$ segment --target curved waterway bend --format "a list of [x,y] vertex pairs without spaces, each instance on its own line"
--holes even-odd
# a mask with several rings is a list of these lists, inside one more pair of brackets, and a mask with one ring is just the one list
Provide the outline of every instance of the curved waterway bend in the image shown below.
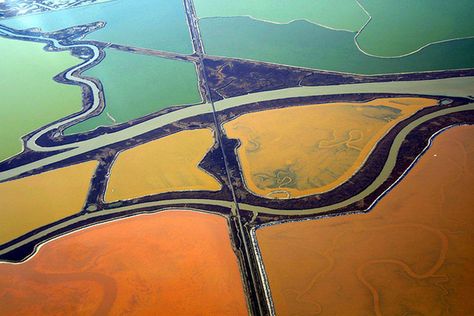
[[[460,77],[443,79],[407,82],[392,82],[356,84],[320,87],[300,87],[261,92],[225,99],[214,103],[217,112],[249,103],[267,101],[287,98],[324,95],[334,95],[356,93],[400,93],[404,94],[450,96],[466,97],[474,95],[474,77]],[[202,114],[212,113],[212,107],[209,102],[180,109],[112,133],[100,135],[93,138],[71,144],[47,147],[41,146],[35,143],[32,148],[38,148],[42,151],[50,151],[67,149],[71,150],[0,172],[0,181],[17,176],[26,172],[46,166],[99,148],[135,137],[180,120],[190,118]],[[65,120],[47,128],[48,130],[64,123]],[[458,109],[461,111],[461,107],[457,107],[452,110]]]
[[[293,210],[275,209],[263,207],[259,207],[243,203],[239,203],[239,208],[243,210],[266,214],[283,215],[313,215],[327,212],[348,206],[365,198],[379,188],[389,177],[395,166],[400,148],[407,135],[418,126],[432,119],[445,115],[463,111],[470,111],[474,110],[474,102],[466,105],[457,107],[443,109],[433,113],[428,114],[415,120],[403,128],[395,138],[390,149],[389,154],[382,170],[377,177],[366,189],[346,200],[333,204],[322,207],[302,210]],[[434,137],[445,129],[431,136],[427,145],[400,177],[367,208],[369,209],[390,189],[398,182],[429,147]]]
[[[318,208],[295,210],[281,210],[262,207],[243,203],[239,203],[239,209],[245,211],[257,213],[279,215],[315,215],[334,210],[349,205],[362,199],[376,190],[380,185],[386,181],[395,166],[399,150],[403,141],[412,130],[421,124],[431,119],[444,115],[457,112],[469,110],[474,110],[474,102],[466,105],[453,108],[446,108],[422,117],[412,122],[404,128],[396,137],[390,149],[389,154],[382,171],[376,179],[365,190],[354,196],[338,203]],[[84,214],[80,216],[52,226],[16,243],[4,249],[0,250],[0,256],[34,241],[45,237],[50,234],[82,221],[91,220],[107,215],[120,214],[124,212],[147,208],[161,207],[181,205],[208,205],[219,206],[230,209],[234,209],[234,203],[230,201],[202,199],[178,199],[174,200],[165,200],[141,203]],[[438,133],[430,137],[429,144],[425,147],[425,151],[428,148],[432,140]],[[424,152],[424,151],[412,162],[412,166]],[[389,188],[389,189],[399,181],[407,171]],[[384,192],[376,201],[383,196]]]
[[[92,103],[87,111],[79,113],[78,115],[71,117],[67,119],[63,119],[47,126],[39,130],[34,134],[30,136],[26,143],[26,147],[36,151],[43,152],[54,150],[50,147],[39,146],[36,142],[41,136],[66,124],[87,116],[96,110],[100,104],[100,95],[99,97],[100,88],[93,81],[74,75],[74,72],[87,67],[96,62],[99,57],[100,52],[98,48],[95,46],[87,44],[67,45],[62,45],[55,39],[42,37],[40,36],[36,37],[23,35],[12,32],[0,25],[0,35],[6,35],[30,40],[35,39],[39,39],[45,41],[47,41],[52,44],[57,48],[70,50],[72,48],[87,48],[91,50],[93,54],[88,60],[68,70],[65,74],[65,78],[73,82],[86,85],[92,90]],[[74,144],[70,144],[66,145],[62,145],[63,149],[73,148],[78,147]]]
[[[27,147],[36,151],[44,152],[70,149],[64,152],[4,171],[0,172],[0,181],[17,176],[26,172],[46,166],[99,148],[135,137],[177,121],[199,115],[212,113],[212,104],[207,103],[191,106],[177,110],[115,132],[97,136],[93,138],[69,144],[64,144],[53,146],[42,146],[35,143],[41,136],[63,125],[89,115],[100,105],[99,87],[92,81],[74,76],[74,72],[95,62],[99,56],[100,51],[97,47],[89,44],[67,45],[62,45],[54,39],[17,34],[6,29],[0,25],[0,32],[15,37],[33,40],[38,39],[48,41],[58,48],[65,49],[76,47],[86,47],[92,50],[93,56],[85,62],[66,71],[65,77],[69,80],[87,85],[91,88],[93,100],[91,107],[78,115],[49,125],[33,134],[27,141]],[[217,101],[213,104],[217,112],[251,103],[296,97],[360,93],[395,93],[420,95],[435,95],[465,97],[474,96],[474,77],[453,78],[405,82],[389,82],[348,84],[333,86],[299,87],[259,92]]]

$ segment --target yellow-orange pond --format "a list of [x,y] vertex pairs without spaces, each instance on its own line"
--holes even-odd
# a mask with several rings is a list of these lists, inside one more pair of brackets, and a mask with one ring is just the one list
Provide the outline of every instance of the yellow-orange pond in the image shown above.
[[472,298],[474,291],[474,126],[451,128],[436,138],[432,146],[402,181],[367,214],[354,215],[276,225],[257,230],[257,238],[262,252],[277,315],[473,315],[474,305]]
[[436,105],[438,101],[434,99],[420,98],[381,98],[366,102],[346,102],[317,104],[277,109],[245,114],[225,123],[223,126],[228,137],[240,140],[241,145],[236,149],[246,186],[252,193],[269,198],[293,198],[316,194],[331,190],[348,180],[361,166],[379,140],[396,124],[424,108]]
[[34,257],[22,264],[0,264],[0,315],[201,315],[247,315],[247,309],[237,259],[231,247],[226,219],[220,216],[190,211],[166,211],[152,215],[141,215],[85,229],[60,238],[45,244]]

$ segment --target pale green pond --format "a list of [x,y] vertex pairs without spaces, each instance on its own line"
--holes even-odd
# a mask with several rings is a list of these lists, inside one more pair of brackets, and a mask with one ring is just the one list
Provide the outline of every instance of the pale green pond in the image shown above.
[[98,65],[87,71],[83,75],[99,79],[103,86],[106,106],[102,113],[95,117],[90,118],[67,129],[66,134],[85,132],[100,126],[108,126],[129,121],[163,109],[173,105],[200,103],[201,99],[198,88],[197,74],[193,63],[125,52],[112,49],[106,49],[106,57]]

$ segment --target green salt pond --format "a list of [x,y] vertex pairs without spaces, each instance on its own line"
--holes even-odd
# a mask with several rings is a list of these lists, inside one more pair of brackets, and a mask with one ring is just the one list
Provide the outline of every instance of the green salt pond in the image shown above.
[[98,116],[90,118],[65,130],[65,134],[71,134],[89,131],[101,126],[108,126],[129,121],[163,109],[175,105],[199,103],[201,99],[198,88],[197,77],[194,64],[188,62],[166,59],[152,56],[135,54],[111,49],[107,49],[105,59],[98,65],[87,71],[83,75],[99,79],[103,85],[106,104],[106,108]]
[[79,86],[61,84],[53,81],[53,77],[71,67],[80,63],[80,60],[72,56],[67,52],[47,52],[42,49],[46,44],[24,41],[13,40],[0,37],[0,92],[2,99],[0,106],[0,161],[12,156],[22,151],[23,147],[21,137],[49,123],[81,110],[82,106],[81,90]]
[[199,18],[212,17],[250,16],[256,19],[280,23],[286,23],[296,20],[302,20],[304,19],[316,24],[321,24],[332,28],[356,31],[360,29],[369,18],[355,0],[280,0],[276,1],[268,0],[242,0],[238,1],[232,0],[194,0],[196,11]]
[[[463,37],[474,36],[474,20],[471,16],[474,12],[474,0],[458,0],[454,1],[438,0],[360,0],[360,2],[373,18],[358,38],[358,43],[365,52],[379,56],[398,56],[410,53],[429,43]],[[468,54],[473,55],[471,50]],[[451,58],[449,53],[447,58]]]
[[231,17],[227,18],[207,18],[200,21],[201,33],[203,37],[205,49],[208,54],[230,57],[234,57],[318,69],[361,74],[378,74],[455,69],[474,67],[474,39],[468,39],[453,41],[432,45],[410,56],[399,58],[385,58],[371,57],[359,51],[354,43],[354,37],[355,33],[346,31],[335,31],[304,21],[297,21],[287,24],[276,24],[259,21],[246,17]]

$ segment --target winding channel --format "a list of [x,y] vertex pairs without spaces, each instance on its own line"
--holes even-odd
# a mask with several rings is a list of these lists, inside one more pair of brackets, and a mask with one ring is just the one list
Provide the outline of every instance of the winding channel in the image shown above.
[[[65,149],[69,150],[4,171],[0,172],[0,182],[30,171],[112,144],[141,135],[177,121],[203,114],[213,113],[212,105],[207,103],[191,106],[177,110],[112,133],[97,136],[93,138],[71,144],[65,144],[48,147],[39,145],[35,142],[44,134],[61,126],[89,115],[100,105],[100,90],[94,82],[72,74],[95,62],[101,53],[97,47],[87,44],[70,45],[66,46],[62,45],[53,39],[21,35],[5,30],[0,26],[0,33],[27,39],[39,39],[47,41],[62,49],[69,49],[75,47],[87,47],[93,52],[93,56],[85,62],[70,69],[64,74],[67,79],[90,87],[93,93],[93,103],[87,111],[80,113],[76,116],[51,124],[33,134],[27,141],[28,148],[44,152]],[[334,86],[300,87],[261,92],[225,99],[214,103],[216,112],[222,111],[251,103],[298,97],[363,93],[382,93],[447,96],[458,97],[471,97],[474,93],[474,77],[460,77],[454,78],[427,80],[412,82],[387,82],[352,84],[346,84]],[[335,204],[317,208],[298,210],[286,210],[267,208],[243,203],[239,203],[240,210],[256,213],[282,215],[314,215],[334,210],[349,205],[362,199],[376,190],[381,184],[385,182],[395,166],[399,150],[404,139],[413,129],[427,121],[440,116],[463,111],[474,110],[474,102],[466,105],[450,108],[444,108],[419,118],[404,127],[396,137],[390,149],[389,155],[380,174],[365,190],[350,198]],[[212,205],[232,209],[234,205],[233,201],[198,199],[177,199],[149,202],[88,213],[55,225],[23,240],[0,251],[1,255],[46,236],[60,229],[85,220],[90,220],[106,215],[111,215],[144,208],[163,207],[188,204],[201,205]]]
[[[474,77],[463,77],[412,82],[390,82],[355,84],[349,84],[334,86],[300,87],[261,92],[225,99],[214,103],[217,113],[232,108],[251,103],[288,98],[324,95],[332,95],[362,93],[385,93],[465,97],[474,95]],[[105,134],[71,144],[65,144],[47,147],[39,145],[35,142],[41,135],[55,128],[78,118],[74,117],[64,121],[57,122],[36,133],[34,138],[30,138],[27,142],[29,147],[38,151],[51,151],[68,149],[70,150],[7,170],[0,172],[0,182],[33,170],[106,146],[126,140],[146,133],[177,121],[203,114],[209,114],[213,112],[211,103],[204,103],[177,110],[112,133]],[[457,107],[450,112],[463,111],[462,107]],[[87,115],[93,110],[91,109],[79,116]]]
[[[474,102],[466,105],[453,108],[447,108],[424,116],[412,122],[404,128],[396,137],[390,149],[388,157],[382,171],[369,187],[355,196],[338,203],[324,207],[299,210],[284,210],[261,207],[243,203],[238,203],[240,210],[257,213],[279,215],[316,215],[347,206],[361,199],[375,191],[389,176],[395,165],[398,152],[405,137],[414,129],[421,124],[431,119],[444,115],[457,112],[469,110],[474,110]],[[174,200],[167,200],[148,202],[110,209],[85,214],[48,228],[35,234],[8,247],[0,250],[0,256],[44,237],[59,230],[82,221],[92,220],[105,215],[111,215],[144,208],[165,207],[190,204],[219,206],[233,210],[234,204],[232,201],[201,199],[178,199]],[[428,144],[412,163],[413,166],[417,161],[429,147],[434,137],[446,129],[444,129],[431,136]],[[404,175],[406,172],[393,184],[396,184]],[[384,192],[377,200],[384,195]]]
[[[40,146],[36,141],[43,135],[59,127],[85,117],[89,115],[100,106],[100,89],[93,81],[73,75],[73,73],[82,69],[95,62],[99,57],[100,51],[96,46],[88,44],[63,45],[54,39],[17,34],[6,29],[0,25],[0,31],[10,36],[18,37],[29,40],[39,39],[44,41],[48,41],[56,47],[62,49],[70,49],[75,47],[88,48],[93,52],[93,56],[85,62],[78,65],[68,70],[65,75],[68,80],[86,85],[91,89],[93,98],[92,104],[88,110],[70,118],[58,121],[39,130],[26,141],[26,146],[34,151],[47,152],[59,150],[69,150],[64,152],[10,169],[0,172],[0,181],[5,180],[42,167],[109,145],[135,137],[177,121],[193,117],[199,115],[213,113],[212,105],[207,103],[191,106],[162,115],[124,129],[70,144],[63,144],[52,146]],[[474,77],[462,77],[411,82],[386,82],[351,84],[344,84],[335,86],[299,87],[260,92],[230,98],[214,102],[215,110],[219,112],[246,104],[287,98],[311,96],[362,93],[385,93],[466,97],[474,95]]]
[[[88,116],[94,112],[100,105],[100,88],[92,81],[73,74],[77,71],[83,69],[96,62],[99,57],[100,53],[99,49],[96,46],[88,44],[80,44],[64,45],[60,44],[58,40],[50,38],[46,38],[41,36],[36,37],[19,34],[10,31],[1,25],[0,26],[0,35],[4,35],[30,40],[39,39],[43,41],[47,41],[56,48],[65,50],[69,50],[73,48],[87,48],[91,50],[93,54],[88,60],[70,69],[65,73],[64,77],[68,80],[75,82],[79,85],[81,84],[86,85],[92,90],[92,103],[89,109],[74,116],[67,119],[63,119],[47,126],[37,131],[37,132],[30,136],[26,143],[26,147],[38,152],[47,152],[53,150],[57,147],[45,147],[37,145],[37,141],[41,136],[66,124]],[[65,149],[78,147],[74,144],[70,144],[66,145],[62,145],[60,149]]]

